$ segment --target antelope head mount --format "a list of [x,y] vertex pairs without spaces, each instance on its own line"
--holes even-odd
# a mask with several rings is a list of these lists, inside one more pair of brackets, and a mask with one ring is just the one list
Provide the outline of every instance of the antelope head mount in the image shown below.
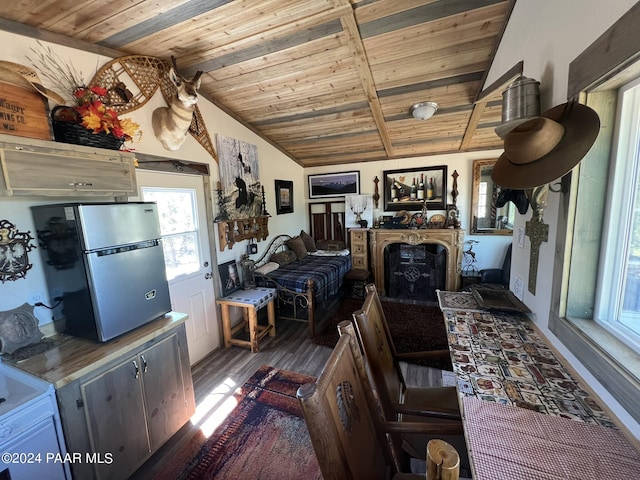
[[167,150],[178,150],[185,141],[198,98],[197,91],[200,86],[200,77],[203,72],[199,70],[190,81],[179,74],[175,57],[171,56],[172,65],[168,73],[169,80],[175,85],[177,92],[172,98],[168,107],[160,107],[154,110],[152,116],[152,125],[155,136]]

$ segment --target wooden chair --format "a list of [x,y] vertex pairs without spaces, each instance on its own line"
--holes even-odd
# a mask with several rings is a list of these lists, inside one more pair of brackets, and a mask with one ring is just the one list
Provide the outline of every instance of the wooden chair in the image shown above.
[[359,373],[364,366],[359,347],[353,335],[344,331],[316,382],[302,385],[297,393],[322,475],[325,480],[365,479],[372,480],[392,478],[396,480],[425,479],[424,475],[399,473],[399,466],[395,459],[395,446],[387,440],[389,434],[417,433],[426,434],[451,430],[451,423],[437,422],[430,424],[419,422],[392,422],[384,421],[376,408],[373,392],[367,378]]
[[[442,438],[453,445],[460,453],[465,467],[468,463],[464,439],[457,392],[455,387],[406,387],[399,363],[399,356],[395,355],[389,330],[375,285],[371,284],[366,286],[367,294],[361,309],[353,313],[354,322],[358,340],[364,355],[366,371],[387,421],[438,422],[446,421],[458,428],[455,433]],[[405,451],[413,457],[424,459],[424,455],[426,443],[431,437],[412,435],[404,435],[402,443]],[[341,323],[339,330],[345,327]]]

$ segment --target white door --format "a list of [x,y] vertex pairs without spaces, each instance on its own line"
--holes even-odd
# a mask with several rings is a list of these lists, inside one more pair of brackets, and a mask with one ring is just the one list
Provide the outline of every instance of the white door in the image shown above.
[[157,201],[168,277],[172,310],[189,314],[186,326],[190,361],[192,365],[220,346],[220,330],[216,308],[212,269],[215,262],[210,258],[210,254],[203,180],[200,176],[137,170],[137,178],[141,198],[145,201]]

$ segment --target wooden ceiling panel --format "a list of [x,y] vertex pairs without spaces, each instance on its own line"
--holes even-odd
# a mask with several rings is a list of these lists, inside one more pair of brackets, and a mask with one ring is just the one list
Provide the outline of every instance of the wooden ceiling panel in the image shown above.
[[[448,153],[470,149],[499,148],[501,141],[494,130],[501,120],[501,84],[482,97],[481,89],[515,0],[114,0],[19,0],[0,4],[0,27],[45,39],[43,30],[69,37],[60,43],[90,50],[103,53],[149,55],[167,60],[175,54],[181,74],[188,76],[199,70],[204,71],[199,93],[305,167]],[[439,105],[437,113],[427,121],[416,121],[408,114],[411,104],[421,101],[435,101]],[[88,70],[86,65],[76,65],[77,70]]]

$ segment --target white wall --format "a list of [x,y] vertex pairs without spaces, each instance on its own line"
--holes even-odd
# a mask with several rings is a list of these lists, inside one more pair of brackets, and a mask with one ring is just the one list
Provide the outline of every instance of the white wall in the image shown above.
[[[485,85],[489,85],[520,60],[524,61],[524,75],[540,81],[542,111],[567,101],[569,64],[628,10],[635,4],[636,0],[615,0],[608,2],[597,0],[545,0],[527,1],[519,0],[516,4]],[[637,438],[640,439],[640,427],[549,330],[548,325],[552,294],[551,289],[556,237],[555,225],[557,224],[559,207],[559,195],[550,193],[548,207],[545,211],[544,220],[550,227],[548,241],[540,247],[536,296],[526,291],[525,302],[534,312],[534,320],[556,347]],[[530,246],[528,237],[522,250],[514,244],[512,270],[512,279],[516,274],[528,281]],[[526,216],[517,215],[516,228],[521,227],[532,216],[529,212]]]
[[[257,145],[261,181],[265,188],[267,210],[272,216],[269,223],[269,232],[296,234],[306,223],[306,211],[303,168],[204,98],[200,98],[198,105],[205,120],[206,127],[215,149],[216,133],[242,140]],[[159,90],[152,99],[140,109],[123,115],[140,124],[143,132],[142,142],[126,145],[142,153],[210,164],[211,182],[214,188],[219,177],[217,165],[214,159],[191,135],[178,151],[172,152],[164,149],[155,138],[151,125],[151,113],[156,107],[166,105]],[[38,249],[30,251],[29,259],[33,266],[24,279],[0,284],[0,311],[15,308],[28,301],[33,293],[43,294],[45,303],[50,304]],[[15,224],[19,231],[29,231],[35,237],[35,230],[29,209],[31,205],[79,200],[75,198],[0,197],[0,219],[6,219]],[[0,30],[0,43],[3,47],[0,59],[34,67],[26,57],[36,59],[32,49],[43,50],[35,39]],[[76,69],[84,74],[84,80],[88,83],[94,75],[110,58],[50,43],[41,43],[45,47],[50,47],[62,58],[69,61]],[[274,179],[294,181],[294,214],[276,215]],[[218,251],[218,259],[211,259],[215,263],[221,263],[241,256],[246,250],[246,241],[236,244],[232,250]],[[37,307],[34,311],[41,325],[52,322],[52,313],[43,307]],[[258,243],[260,253],[269,241]],[[56,89],[41,76],[42,81],[49,88]],[[84,200],[105,201],[104,197]]]
[[[306,168],[305,175],[311,174],[357,170],[360,172],[361,194],[373,195],[375,186],[373,180],[377,176],[379,180],[379,193],[381,197],[379,203],[379,208],[374,210],[374,218],[383,215],[393,215],[397,212],[383,212],[383,171],[391,170],[447,165],[448,169],[447,188],[449,193],[445,203],[452,204],[452,199],[450,194],[453,180],[451,176],[455,170],[459,174],[458,181],[458,188],[459,194],[456,203],[460,211],[461,228],[468,232],[470,227],[471,207],[471,188],[473,160],[482,159],[495,159],[503,152],[495,150],[480,152],[469,152],[457,154],[440,155],[367,162],[339,166]],[[467,235],[464,240],[473,239],[480,241],[473,248],[477,255],[477,269],[497,267],[502,265],[507,244],[511,241],[511,236],[479,235]],[[444,210],[429,211],[429,216],[438,213],[445,214]],[[306,185],[306,195],[308,195],[308,185]]]

